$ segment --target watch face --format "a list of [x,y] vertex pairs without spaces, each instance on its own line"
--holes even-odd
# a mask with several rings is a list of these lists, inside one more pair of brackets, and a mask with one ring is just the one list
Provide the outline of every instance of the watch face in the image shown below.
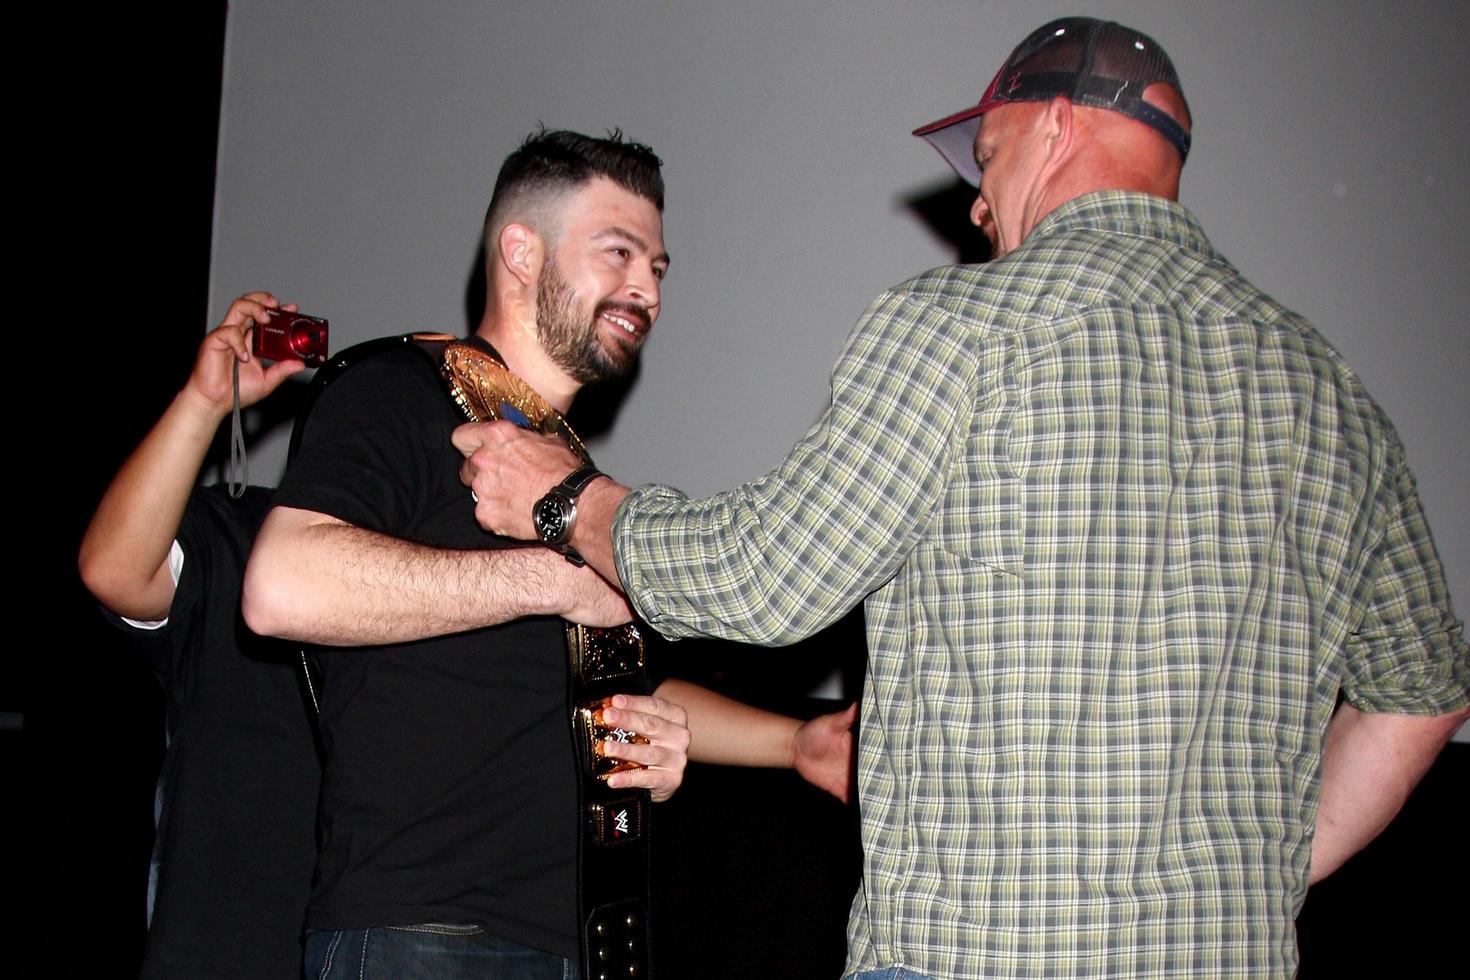
[[540,540],[545,544],[556,545],[564,543],[568,521],[567,509],[571,503],[553,494],[548,494],[537,503],[533,511],[533,520]]

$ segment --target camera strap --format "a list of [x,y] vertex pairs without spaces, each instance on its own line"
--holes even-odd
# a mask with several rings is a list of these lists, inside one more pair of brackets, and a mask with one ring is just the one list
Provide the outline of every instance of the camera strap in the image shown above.
[[227,480],[228,493],[231,498],[237,500],[243,497],[248,480],[248,465],[242,423],[239,384],[240,361],[237,357],[232,363],[232,395],[230,458]]

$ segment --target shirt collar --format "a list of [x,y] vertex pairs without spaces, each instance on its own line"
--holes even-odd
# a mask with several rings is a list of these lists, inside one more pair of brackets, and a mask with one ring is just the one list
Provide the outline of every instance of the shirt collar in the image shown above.
[[1078,230],[1099,230],[1117,234],[1132,235],[1170,241],[1180,246],[1210,253],[1215,252],[1195,217],[1182,204],[1158,196],[1132,191],[1110,190],[1090,193],[1067,202],[1048,214],[1035,228],[1022,247],[1050,236]]

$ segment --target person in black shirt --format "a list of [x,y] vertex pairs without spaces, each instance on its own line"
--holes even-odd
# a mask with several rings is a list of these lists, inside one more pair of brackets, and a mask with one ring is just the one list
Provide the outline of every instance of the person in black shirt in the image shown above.
[[[405,349],[365,359],[326,386],[300,434],[298,450],[252,553],[242,602],[246,620],[263,634],[341,648],[324,652],[321,728],[326,757],[320,810],[321,852],[307,919],[308,973],[421,971],[439,977],[466,975],[565,976],[578,958],[575,900],[576,804],[572,747],[566,729],[566,666],[561,617],[612,626],[632,618],[620,591],[548,548],[513,548],[478,527],[449,435],[462,419],[419,353]],[[512,372],[563,413],[584,384],[626,372],[657,316],[668,257],[662,244],[662,184],[657,157],[637,144],[559,132],[537,134],[505,161],[485,220],[488,302],[474,341],[492,346]],[[714,761],[797,766],[809,780],[844,794],[851,746],[850,711],[806,724],[754,712],[680,682],[667,680],[653,695],[619,694],[607,720],[648,736],[647,745],[609,744],[608,754],[647,766],[610,777],[613,787],[643,787],[662,800],[676,789],[690,748]]]
[[162,766],[149,921],[142,976],[150,978],[228,977],[243,980],[297,976],[301,955],[301,928],[315,856],[314,815],[320,773],[308,714],[298,689],[290,647],[251,634],[240,620],[238,599],[245,563],[255,532],[269,507],[270,490],[251,486],[236,500],[221,486],[195,488],[198,472],[216,430],[232,404],[231,369],[239,361],[241,405],[256,403],[304,365],[285,360],[265,368],[250,355],[247,337],[251,324],[278,302],[258,291],[234,300],[221,325],[204,339],[188,382],[115,477],[88,526],[78,563],[86,585],[159,676],[166,694],[167,752]]

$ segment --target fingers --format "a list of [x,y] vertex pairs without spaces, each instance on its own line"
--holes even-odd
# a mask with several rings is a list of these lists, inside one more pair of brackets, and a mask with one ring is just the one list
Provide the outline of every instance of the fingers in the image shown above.
[[802,724],[797,731],[797,748],[799,752],[844,736],[852,730],[857,717],[857,704],[854,702],[841,711],[816,716]]
[[[255,291],[242,295],[233,301],[220,325],[244,325],[261,320],[268,315],[266,311],[281,308],[281,305],[276,297],[266,291]],[[294,308],[294,303],[286,308]]]
[[224,322],[206,338],[206,344],[212,341],[222,344],[232,352],[235,358],[243,362],[249,362],[251,358],[251,352],[245,339],[254,321],[248,319],[243,323]]
[[[476,496],[493,500],[495,486],[487,477],[496,470],[499,457],[492,449],[481,448],[468,455],[460,468],[460,478],[462,483],[476,492]],[[477,479],[481,481],[482,485],[476,486]]]
[[797,771],[810,783],[829,792],[844,802],[848,802],[851,796],[854,762],[854,737],[851,731],[857,716],[857,706],[855,702],[841,711],[818,716],[804,723],[796,732],[793,763]]
[[607,781],[609,786],[615,789],[645,789],[650,792],[651,800],[656,803],[664,802],[672,797],[682,783],[683,773],[682,768],[677,771],[661,768],[646,768],[617,773],[609,777]]
[[494,534],[506,537],[517,537],[494,492],[498,488],[493,479],[499,458],[492,450],[479,449],[466,458],[459,471],[461,482],[471,490],[475,518],[482,528]]
[[232,302],[219,326],[243,326],[246,331],[269,315],[269,311],[280,309],[287,312],[296,312],[300,307],[294,303],[283,304],[273,295],[266,291],[252,291],[239,297]]
[[277,309],[281,307],[279,300],[273,295],[265,291],[252,291],[241,296],[233,301],[226,315],[224,322],[238,322],[246,316],[257,319],[264,315],[264,311],[268,309]]
[[834,733],[846,732],[851,730],[856,721],[858,706],[854,701],[845,709],[821,717]]
[[666,735],[673,739],[683,738],[681,747],[688,747],[687,713],[683,706],[669,700],[655,696],[619,694],[612,697],[601,713],[608,723],[632,729],[651,737]]
[[465,457],[470,458],[481,452],[488,452],[498,459],[505,460],[507,469],[527,469],[560,474],[547,485],[553,485],[562,477],[577,469],[582,461],[556,436],[520,427],[510,421],[499,420],[461,425],[452,433],[451,441]]
[[[467,458],[471,456],[484,445],[492,436],[496,422],[481,422],[479,423],[467,423],[456,428],[451,435],[452,444]],[[463,472],[461,478],[467,485],[469,481],[464,479]]]
[[498,535],[525,540],[535,540],[537,536],[531,521],[532,507],[542,494],[581,465],[579,458],[554,435],[527,430],[506,421],[463,424],[451,434],[451,442],[466,458],[459,471],[460,481],[474,492],[476,520],[482,528]]
[[470,423],[456,428],[451,436],[452,443],[466,457],[458,472],[462,484],[471,489],[477,523],[493,534],[508,535],[510,528],[497,507],[493,475],[502,457],[496,446],[500,438],[496,426],[510,423]]
[[239,361],[248,363],[251,359],[251,352],[246,338],[253,326],[267,317],[270,310],[278,309],[295,310],[296,304],[287,304],[283,307],[275,296],[266,291],[252,291],[239,297],[232,302],[219,326],[211,335],[228,346]]
[[282,383],[286,378],[305,370],[307,366],[303,361],[295,359],[277,361],[263,371],[264,390],[262,397],[272,391]]
[[507,421],[464,424],[452,432],[451,441],[466,458],[458,471],[461,482],[472,490],[477,523],[493,534],[532,541],[536,536],[530,525],[530,505],[518,509],[510,499],[516,492],[511,483],[522,475],[516,449],[520,440],[546,438],[521,429]]
[[667,799],[682,782],[690,736],[687,726],[687,714],[682,706],[655,696],[615,695],[601,713],[605,722],[636,732],[645,740],[642,744],[631,742],[603,742],[603,752],[606,756],[640,763],[645,769],[620,772],[608,777],[608,784],[614,788],[642,788],[649,789],[655,802]]

